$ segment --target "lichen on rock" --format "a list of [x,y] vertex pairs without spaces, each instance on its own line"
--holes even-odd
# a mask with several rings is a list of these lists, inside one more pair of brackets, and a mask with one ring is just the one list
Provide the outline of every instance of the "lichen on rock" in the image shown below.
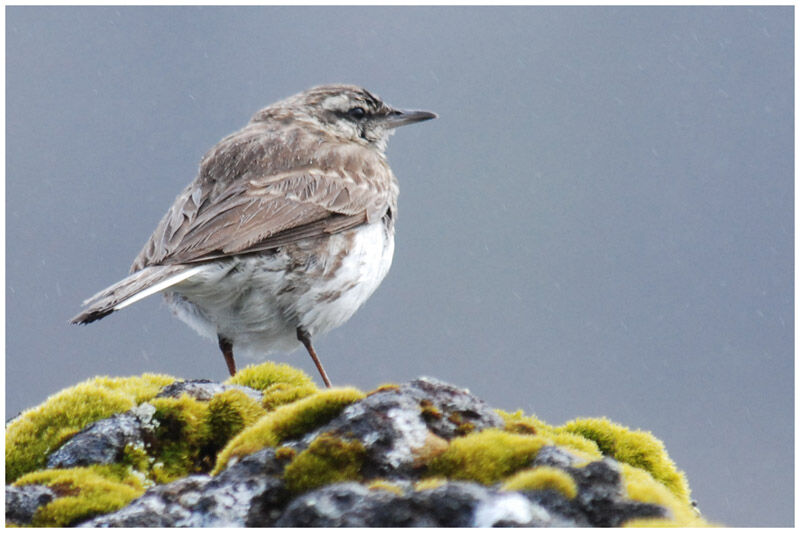
[[287,365],[268,363],[245,368],[225,383],[147,375],[131,378],[96,378],[57,394],[40,406],[25,412],[8,424],[6,438],[7,525],[164,527],[307,526],[536,526],[707,525],[689,499],[688,485],[659,440],[646,432],[634,431],[604,419],[576,419],[562,426],[551,426],[531,415],[495,410],[467,391],[431,378],[380,387],[366,394],[353,388],[318,389],[306,374]]

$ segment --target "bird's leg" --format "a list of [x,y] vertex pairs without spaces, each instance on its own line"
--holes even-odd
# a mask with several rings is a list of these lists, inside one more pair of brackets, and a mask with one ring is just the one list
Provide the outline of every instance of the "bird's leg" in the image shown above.
[[218,336],[218,341],[219,347],[222,352],[230,374],[230,376],[234,376],[236,372],[236,367],[234,359],[233,350],[233,346],[231,342],[227,339],[219,335]]
[[297,338],[304,345],[315,364],[327,388],[331,388],[331,383],[312,345],[310,335],[303,328],[299,327],[297,329]]

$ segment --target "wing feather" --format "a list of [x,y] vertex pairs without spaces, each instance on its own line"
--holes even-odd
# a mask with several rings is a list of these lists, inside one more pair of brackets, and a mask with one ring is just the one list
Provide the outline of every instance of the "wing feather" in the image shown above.
[[397,191],[396,181],[383,157],[374,150],[319,137],[251,123],[248,127],[224,139],[204,157],[198,178],[182,191],[134,262],[131,270],[136,271],[150,265],[195,263],[232,255],[265,251],[303,239],[337,232],[380,219],[390,209],[395,210]]

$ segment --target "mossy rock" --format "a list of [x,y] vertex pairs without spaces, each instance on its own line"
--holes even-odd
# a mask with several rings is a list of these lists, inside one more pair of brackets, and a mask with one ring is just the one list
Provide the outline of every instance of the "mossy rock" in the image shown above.
[[594,419],[578,418],[563,425],[563,431],[579,435],[596,443],[601,452],[621,462],[648,472],[653,478],[661,483],[683,502],[690,503],[690,489],[683,473],[679,471],[669,457],[663,444],[649,432],[631,430],[624,426],[612,422],[605,418]]
[[[262,393],[260,401],[238,388],[227,389],[204,401],[185,394],[178,397],[155,397],[162,387],[173,382],[175,378],[147,374],[130,378],[95,378],[58,393],[36,408],[27,411],[8,425],[6,437],[7,483],[47,485],[59,496],[36,511],[33,526],[67,526],[121,508],[155,484],[163,484],[196,473],[217,474],[244,457],[265,448],[273,448],[282,481],[291,494],[298,495],[338,482],[355,481],[374,491],[400,496],[437,489],[452,481],[474,481],[494,491],[556,491],[567,501],[579,500],[578,474],[585,466],[610,457],[618,461],[623,493],[629,500],[662,506],[670,511],[669,519],[634,519],[623,525],[707,525],[691,505],[687,480],[670,459],[660,441],[647,432],[634,431],[604,419],[576,419],[561,426],[552,426],[529,414],[498,411],[505,427],[479,430],[457,424],[456,436],[448,440],[429,433],[436,443],[413,464],[409,478],[369,477],[364,472],[378,472],[365,467],[372,459],[366,448],[372,444],[348,432],[323,433],[304,445],[297,442],[337,417],[350,405],[365,398],[365,393],[353,388],[318,389],[306,374],[287,365],[267,363],[243,369],[226,383],[258,389]],[[126,446],[117,464],[45,470],[47,455],[89,423],[138,406],[152,411],[148,442]],[[534,463],[544,446],[559,448],[571,462],[569,469]],[[428,400],[420,400],[418,411],[408,413],[432,424],[446,415]],[[386,385],[369,394],[402,394],[402,386]]]
[[263,395],[262,406],[267,410],[272,410],[278,407],[312,395],[318,390],[312,379],[302,371],[286,364],[279,364],[271,362],[266,362],[258,365],[249,365],[239,371],[224,383],[228,384],[244,386],[261,391]]
[[405,491],[402,487],[392,481],[380,478],[378,478],[370,481],[367,486],[370,490],[379,491],[385,491],[397,495],[403,495]]
[[443,476],[449,479],[455,479],[475,481],[488,485],[494,483],[530,463],[542,447],[549,444],[548,440],[537,435],[521,435],[498,429],[487,429],[483,431],[452,439],[447,449],[428,464],[428,473],[434,476]]
[[343,439],[332,435],[323,433],[311,442],[310,446],[296,456],[285,468],[283,476],[289,490],[296,493],[300,493],[333,483],[343,481],[360,480],[360,472],[365,453],[365,448],[359,441]]
[[319,392],[274,410],[240,433],[230,441],[218,456],[214,473],[218,473],[227,466],[232,458],[248,455],[266,447],[275,447],[285,440],[298,437],[336,417],[345,407],[363,398],[365,394],[353,388],[334,388]]
[[654,478],[648,471],[628,464],[622,464],[623,479],[627,495],[632,500],[659,505],[668,508],[672,514],[672,521],[648,520],[638,519],[625,524],[629,526],[656,527],[662,525],[680,525],[686,527],[702,527],[710,525],[699,516],[692,504],[685,499],[675,494],[670,488]]
[[32,526],[63,527],[73,525],[96,516],[116,511],[144,493],[145,488],[140,478],[120,468],[106,465],[95,465],[88,467],[80,467],[69,469],[60,469],[44,470],[28,474],[17,480],[14,484],[20,486],[31,484],[45,485],[50,488],[59,496],[37,510],[32,521]]
[[230,438],[254,423],[261,417],[266,414],[265,408],[255,400],[242,391],[235,389],[231,389],[214,396],[208,403],[206,419],[209,432],[209,444],[215,449],[215,453],[221,449],[227,443]]
[[145,374],[138,377],[119,378],[97,377],[83,382],[55,394],[38,407],[24,411],[6,427],[6,483],[12,482],[24,474],[44,467],[49,453],[56,449],[65,441],[89,424],[127,410],[155,396],[161,388],[173,382],[175,378],[165,375]]
[[519,471],[505,480],[502,486],[503,490],[510,491],[533,490],[554,490],[560,493],[567,499],[572,499],[576,497],[578,492],[577,486],[570,474],[561,469],[547,466],[540,466],[533,468]]
[[[215,395],[208,401],[201,401],[184,394],[176,398],[169,397],[155,398],[149,402],[155,409],[153,419],[155,427],[153,437],[147,450],[150,461],[144,471],[148,478],[158,483],[166,483],[193,473],[208,473],[215,464],[217,454],[233,436],[254,423],[266,413],[261,404],[239,389],[230,389]],[[141,457],[126,456],[127,462],[140,468],[144,464]]]

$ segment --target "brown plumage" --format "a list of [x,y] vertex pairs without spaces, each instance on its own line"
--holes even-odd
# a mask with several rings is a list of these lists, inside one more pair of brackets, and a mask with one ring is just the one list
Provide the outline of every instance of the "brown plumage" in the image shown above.
[[[263,290],[278,283],[283,291],[306,294],[324,285],[310,281],[286,283],[276,275],[265,283],[263,277],[273,267],[265,262],[295,264],[291,259],[303,256],[305,264],[277,267],[281,276],[298,272],[312,277],[316,275],[306,251],[313,244],[318,254],[346,255],[353,241],[329,240],[334,234],[353,238],[380,223],[387,239],[392,239],[397,206],[397,182],[383,155],[388,136],[398,126],[436,117],[433,113],[396,111],[365,90],[354,86],[333,85],[318,87],[286,99],[259,111],[243,129],[223,139],[203,157],[198,177],[181,192],[135,260],[129,276],[86,301],[87,309],[71,320],[75,323],[89,323],[154,292],[164,292],[180,317],[190,323],[198,317],[208,322],[197,330],[213,326],[220,341],[235,347],[239,340],[250,342],[253,335],[263,337],[255,344],[264,345],[278,333],[268,334],[265,330],[292,329],[315,359],[309,336],[329,328],[325,321],[313,324],[302,316],[319,314],[319,309],[294,309],[295,305],[277,302],[273,295],[261,294],[258,302],[268,320],[281,322],[281,328],[270,322],[263,332],[249,322],[245,328],[229,317],[236,307],[220,308],[220,296],[208,296],[196,288],[214,281],[203,281],[214,268],[229,268],[235,273],[242,270],[240,262],[250,257],[249,268],[255,272],[240,280],[231,274],[222,279],[236,290]],[[363,275],[374,283],[371,267],[365,266],[338,275],[340,268],[325,271],[328,280],[341,276],[356,278],[339,284],[353,290]],[[339,288],[328,289],[328,301]]]

